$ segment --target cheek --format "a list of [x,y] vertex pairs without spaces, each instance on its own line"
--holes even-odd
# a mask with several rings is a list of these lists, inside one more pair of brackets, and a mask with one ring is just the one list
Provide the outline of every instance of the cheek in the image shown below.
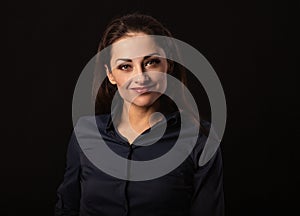
[[165,91],[167,87],[167,73],[155,73],[155,76],[151,77],[152,80],[155,84],[156,82],[156,90],[161,93],[165,92]]
[[150,73],[151,80],[158,82],[164,82],[166,80],[167,74],[166,72],[155,72],[152,74]]
[[167,61],[165,60],[162,65],[161,72],[167,72],[168,70],[169,65]]
[[124,84],[125,86],[128,81],[128,78],[124,76],[118,76],[116,80],[115,78],[118,87],[124,87]]

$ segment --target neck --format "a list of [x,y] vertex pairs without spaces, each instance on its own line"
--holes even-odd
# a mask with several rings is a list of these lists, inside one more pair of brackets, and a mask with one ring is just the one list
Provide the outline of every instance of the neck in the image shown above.
[[159,104],[158,99],[154,104],[148,107],[143,107],[137,106],[133,104],[130,104],[124,101],[123,108],[121,116],[121,122],[119,123],[123,124],[123,123],[133,129],[133,131],[139,134],[150,127],[158,121],[158,119],[154,119],[151,115],[158,110],[159,106]]

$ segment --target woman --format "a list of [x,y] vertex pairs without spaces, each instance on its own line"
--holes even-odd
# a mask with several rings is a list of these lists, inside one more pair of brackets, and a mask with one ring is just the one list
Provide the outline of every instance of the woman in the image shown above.
[[[198,114],[185,102],[186,95],[184,86],[175,90],[170,75],[186,85],[186,72],[183,66],[169,59],[176,59],[179,55],[175,45],[170,39],[172,35],[164,26],[151,16],[139,14],[131,14],[113,20],[108,26],[100,43],[99,50],[109,54],[97,58],[98,67],[95,71],[94,82],[95,112],[98,129],[106,145],[114,152],[123,158],[134,161],[150,161],[163,155],[170,151],[174,146],[178,137],[184,134],[184,145],[188,146],[189,140],[196,140],[196,143],[183,162],[170,171],[158,177],[139,180],[133,180],[129,178],[120,178],[109,174],[96,166],[86,155],[79,145],[76,136],[72,135],[67,154],[67,164],[64,179],[57,191],[58,198],[55,210],[55,215],[92,215],[117,216],[121,215],[140,216],[152,215],[205,216],[223,215],[224,205],[222,183],[222,162],[220,148],[204,166],[199,167],[198,162],[206,140],[209,123],[194,117]],[[191,135],[190,131],[194,129],[197,124],[200,128],[198,136]],[[173,102],[174,97],[187,106],[183,109]],[[164,92],[174,92],[175,95],[166,96]],[[182,116],[188,120],[189,124],[183,124]],[[151,35],[166,36],[161,39],[156,38]],[[159,138],[155,137],[160,131],[164,131]],[[100,78],[105,76],[104,82],[99,83]]]

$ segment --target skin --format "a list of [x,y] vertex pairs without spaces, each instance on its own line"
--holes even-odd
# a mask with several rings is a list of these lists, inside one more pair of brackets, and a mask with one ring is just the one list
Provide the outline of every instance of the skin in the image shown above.
[[168,66],[165,53],[155,42],[152,38],[143,33],[130,33],[123,37],[112,45],[111,58],[110,65],[111,71],[109,71],[107,65],[106,66],[108,79],[112,84],[117,86],[119,92],[124,101],[122,113],[117,125],[117,130],[127,139],[130,144],[144,131],[162,119],[151,114],[154,114],[160,106],[157,100],[165,90],[167,85],[166,76]]

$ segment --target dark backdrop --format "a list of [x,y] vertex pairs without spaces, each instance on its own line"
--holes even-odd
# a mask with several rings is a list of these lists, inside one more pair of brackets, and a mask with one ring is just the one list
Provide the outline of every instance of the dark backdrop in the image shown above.
[[[227,127],[222,142],[222,148],[224,164],[224,185],[227,216],[246,215],[288,215],[299,201],[292,197],[299,179],[297,172],[299,136],[297,121],[299,98],[296,85],[297,79],[296,51],[298,51],[296,29],[299,24],[297,14],[300,5],[287,6],[287,3],[267,1],[199,1],[197,5],[191,1],[170,2],[158,1],[87,1],[70,0],[66,1],[28,1],[10,2],[7,19],[8,26],[8,40],[3,42],[10,48],[6,54],[8,68],[2,68],[2,73],[11,79],[3,79],[5,100],[2,119],[6,120],[1,126],[3,133],[2,169],[1,176],[2,186],[1,215],[52,215],[56,197],[56,190],[63,177],[67,144],[72,130],[71,105],[73,92],[77,79],[87,62],[95,55],[100,38],[107,22],[117,15],[138,11],[152,15],[165,24],[173,33],[175,37],[192,45],[204,55],[215,69],[222,83],[227,101],[228,111]],[[203,114],[207,115],[209,111],[204,109]]]

